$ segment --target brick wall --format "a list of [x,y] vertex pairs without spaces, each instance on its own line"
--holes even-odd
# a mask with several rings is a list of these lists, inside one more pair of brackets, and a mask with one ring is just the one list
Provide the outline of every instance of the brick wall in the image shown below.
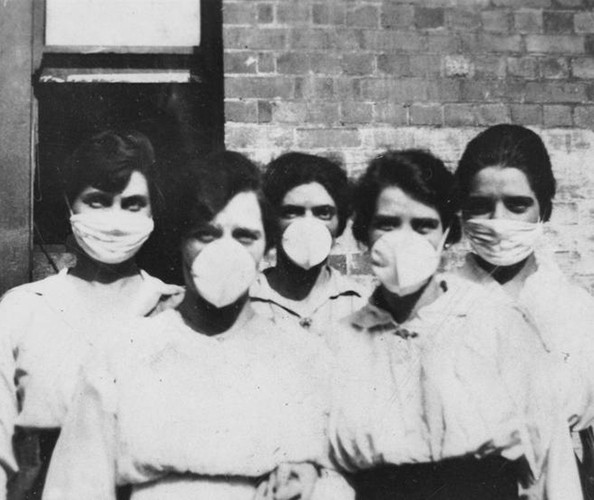
[[[421,147],[431,149],[453,168],[467,141],[484,127],[505,121],[530,126],[542,135],[551,154],[559,184],[549,239],[561,265],[576,278],[594,290],[594,39],[594,0],[224,0],[226,145],[243,152],[262,164],[291,149],[340,156],[352,176],[358,175],[370,157],[385,148]],[[354,273],[361,272],[362,255],[348,236],[336,249],[336,259]]]

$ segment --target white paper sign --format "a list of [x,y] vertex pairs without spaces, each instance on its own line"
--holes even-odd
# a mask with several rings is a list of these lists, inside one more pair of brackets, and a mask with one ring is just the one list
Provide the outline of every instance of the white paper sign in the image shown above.
[[131,47],[148,46],[198,46],[200,42],[200,0],[46,0],[46,45],[65,46],[127,46]]

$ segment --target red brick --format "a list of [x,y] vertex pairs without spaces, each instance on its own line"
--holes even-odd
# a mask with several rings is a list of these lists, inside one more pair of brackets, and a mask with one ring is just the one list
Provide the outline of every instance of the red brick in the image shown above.
[[417,29],[432,29],[443,28],[445,25],[445,13],[443,8],[415,7],[414,21]]
[[541,10],[519,10],[514,12],[514,30],[520,33],[542,33],[544,24],[543,18],[543,14]]
[[306,103],[307,114],[305,119],[307,123],[312,123],[331,124],[339,122],[339,104],[335,102],[322,102],[310,103]]
[[314,50],[318,51],[329,50],[348,51],[360,49],[361,41],[357,30],[340,28],[332,30],[317,28],[310,29],[300,28],[291,29],[290,44],[290,48],[298,50]]
[[544,28],[544,32],[547,34],[571,34],[574,30],[574,12],[545,11],[543,14]]
[[357,123],[360,124],[367,124],[372,121],[373,111],[371,103],[353,102],[343,102],[341,110],[341,119],[344,123],[351,124]]
[[296,79],[295,98],[308,100],[312,99],[321,100],[332,100],[335,98],[334,79],[327,77],[308,76],[310,77]]
[[413,25],[414,19],[414,7],[411,5],[401,5],[392,3],[388,3],[383,5],[381,17],[381,27],[390,29],[401,28],[409,28]]
[[393,101],[401,103],[411,103],[417,101],[422,101],[426,99],[428,82],[424,79],[416,78],[402,78],[398,79],[386,78],[363,78],[360,83],[361,87],[361,96],[362,100],[371,101]]
[[311,21],[311,7],[309,2],[280,2],[277,6],[277,19],[279,23],[294,25],[298,23],[302,24]]
[[408,125],[408,107],[398,103],[387,102],[385,103],[379,103],[374,105],[374,116],[376,122],[385,123],[389,123],[395,125]]
[[340,64],[345,74],[350,75],[368,75],[373,73],[374,69],[375,57],[369,54],[357,53],[343,54]]
[[355,128],[296,128],[296,134],[298,147],[309,148],[324,148],[329,149],[345,147],[356,147],[360,146],[361,142],[359,131]]
[[574,77],[584,79],[594,79],[594,59],[590,58],[577,58],[572,61],[572,73]]
[[312,7],[312,18],[314,25],[344,25],[346,21],[346,6],[338,4],[323,3],[325,4],[314,4]]
[[457,79],[439,79],[428,82],[427,87],[427,100],[434,102],[459,102],[461,99],[461,80]]
[[452,55],[445,55],[440,62],[440,66],[443,66],[443,72],[446,77],[474,77],[474,66],[469,56],[460,54],[454,54]]
[[492,10],[490,11],[483,11],[481,14],[483,28],[486,32],[503,33],[509,32],[512,22],[511,16],[509,12],[502,10]]
[[289,53],[278,54],[276,61],[276,65],[278,73],[283,74],[293,74],[297,75],[307,73],[310,67],[310,58],[309,54],[301,52],[287,52]]
[[521,36],[517,35],[506,35],[484,34],[475,35],[471,34],[462,34],[460,37],[462,52],[473,53],[490,53],[519,52],[521,49]]
[[563,57],[558,57],[556,58],[542,58],[540,62],[541,70],[542,77],[546,79],[565,79],[569,77],[569,63],[567,59]]
[[[526,8],[546,8],[552,6],[552,0],[522,0],[521,5]],[[492,0],[492,4],[497,7],[508,7],[517,8],[518,4],[518,0]]]
[[584,1],[582,0],[554,0],[554,5],[561,8],[581,8],[583,5]]
[[410,76],[410,56],[395,54],[380,54],[377,59],[378,71],[398,77],[403,76]]
[[594,33],[594,12],[588,11],[590,12],[580,12],[575,14],[574,20],[574,24],[576,33]]
[[258,23],[264,24],[268,24],[274,22],[274,8],[272,4],[268,4],[264,3],[265,4],[258,4],[257,13]]
[[460,44],[458,37],[452,34],[446,35],[437,34],[433,33],[429,33],[427,37],[427,52],[440,54],[455,53],[459,51]]
[[257,114],[257,102],[252,100],[245,101],[243,100],[225,100],[225,120],[229,122],[242,122],[246,123],[253,122],[257,122],[258,115]]
[[455,31],[477,31],[481,26],[481,17],[479,12],[475,10],[452,9],[446,12],[447,24]]
[[226,49],[250,49],[283,50],[286,44],[286,30],[275,28],[264,28],[258,29],[234,27],[228,27],[224,26],[224,41]]
[[513,104],[510,106],[511,116],[511,121],[514,123],[524,125],[541,125],[543,122],[543,114],[541,105],[517,104]]
[[466,102],[492,102],[496,101],[507,100],[508,96],[508,85],[506,81],[502,80],[498,80],[482,81],[474,79],[472,80],[465,80],[461,82],[461,101]]
[[341,58],[339,53],[327,51],[329,52],[320,52],[311,54],[310,63],[312,72],[317,75],[339,75],[342,71],[341,62]]
[[358,78],[347,77],[345,76],[336,78],[334,84],[336,98],[342,101],[351,100],[356,100],[360,98],[360,82]]
[[255,25],[257,18],[256,4],[243,2],[239,3],[234,3],[226,2],[223,9],[223,21],[225,25]]
[[236,76],[227,76],[225,79],[225,96],[228,98],[258,98],[265,99],[278,97],[279,98],[291,98],[293,93],[293,79],[285,77],[280,77]]
[[494,125],[500,123],[509,123],[510,119],[510,112],[508,106],[505,104],[500,103],[498,104],[491,104],[479,105],[475,110],[475,114],[478,125],[485,126]]
[[584,85],[580,84],[556,82],[528,82],[526,85],[526,102],[533,103],[537,103],[541,102],[548,103],[574,103],[581,102],[585,99],[586,94]]
[[586,53],[592,55],[594,55],[594,35],[589,34],[585,36],[584,41],[584,48]]
[[307,114],[307,106],[305,102],[284,101],[272,102],[272,118],[275,123],[302,123],[305,121]]
[[506,75],[506,57],[503,55],[474,55],[474,74],[476,79],[481,79],[504,78]]
[[446,104],[444,107],[444,124],[447,126],[472,126],[476,125],[475,115],[473,106],[470,104]]
[[580,37],[574,36],[552,35],[528,35],[526,38],[527,51],[535,53],[549,53],[572,54],[577,54],[584,53],[584,40]]
[[275,72],[275,58],[273,53],[269,52],[262,52],[258,54],[258,73],[271,73]]
[[423,38],[419,35],[415,33],[408,33],[383,30],[364,30],[363,33],[362,47],[364,50],[397,52],[418,52],[423,50]]
[[425,77],[436,78],[441,75],[441,57],[438,55],[411,55],[409,59],[410,61],[410,70],[411,76],[421,76]]
[[265,101],[259,100],[257,103],[258,119],[258,123],[269,123],[272,119],[272,105],[270,101]]
[[543,105],[544,120],[544,124],[546,127],[573,126],[572,109],[570,106],[556,105]]
[[511,57],[507,59],[508,75],[515,77],[519,77],[527,79],[534,79],[538,77],[538,63],[536,58],[532,57]]
[[413,104],[410,108],[410,125],[442,125],[443,121],[442,106],[439,104]]
[[371,5],[362,5],[360,6],[356,6],[348,10],[346,20],[347,25],[352,26],[368,28],[378,28],[380,16],[378,7]]
[[254,52],[231,52],[227,51],[224,55],[224,68],[225,74],[229,74],[238,73],[243,74],[256,73],[257,58]]
[[574,120],[576,126],[591,129],[594,127],[594,106],[576,106],[574,113]]

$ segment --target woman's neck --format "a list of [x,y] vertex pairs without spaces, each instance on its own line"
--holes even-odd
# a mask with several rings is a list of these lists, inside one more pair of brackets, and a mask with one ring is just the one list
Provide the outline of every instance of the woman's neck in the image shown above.
[[326,264],[326,260],[320,264],[308,270],[302,268],[293,263],[279,248],[277,254],[277,265],[265,274],[271,288],[284,297],[291,300],[298,301],[304,300],[309,296],[316,285],[322,282],[325,277],[322,272],[325,268]]
[[432,303],[445,291],[435,278],[431,278],[421,289],[411,294],[400,296],[390,291],[383,286],[379,287],[374,294],[374,298],[376,305],[388,311],[397,323],[402,324],[411,318],[414,314],[423,307]]
[[242,323],[242,318],[247,318],[247,314],[249,309],[249,301],[247,293],[245,294],[232,304],[221,308],[216,307],[205,300],[194,291],[187,289],[186,293],[183,300],[178,309],[187,325],[197,332],[209,336],[215,336],[226,332]]
[[69,274],[72,276],[89,283],[107,285],[121,284],[131,278],[139,276],[140,272],[133,258],[119,264],[105,264],[92,259],[82,252],[77,253],[77,260],[74,267],[70,269]]
[[497,281],[501,285],[511,284],[514,282],[519,283],[523,283],[529,275],[533,273],[536,269],[536,260],[534,254],[531,255],[518,263],[508,266],[496,266],[486,261],[476,254],[473,254],[477,265],[485,271]]

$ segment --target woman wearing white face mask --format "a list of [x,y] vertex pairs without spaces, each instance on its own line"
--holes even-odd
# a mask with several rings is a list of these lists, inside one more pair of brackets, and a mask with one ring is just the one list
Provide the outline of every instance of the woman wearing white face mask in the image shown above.
[[18,287],[6,293],[0,304],[0,453],[0,498],[6,498],[5,488],[8,478],[8,500],[40,498],[49,459],[72,399],[77,374],[91,347],[113,336],[120,323],[135,316],[153,315],[170,304],[181,301],[182,288],[166,285],[136,267],[134,256],[152,231],[154,203],[152,192],[154,154],[147,137],[135,131],[112,132],[108,130],[93,137],[79,146],[63,170],[65,198],[71,211],[71,222],[77,259],[75,266],[43,280]]
[[321,335],[340,319],[353,312],[363,305],[367,294],[361,286],[328,265],[328,258],[334,242],[343,232],[350,213],[350,187],[345,171],[337,164],[325,158],[302,153],[287,153],[272,161],[266,171],[264,179],[264,193],[275,211],[275,244],[277,251],[276,265],[265,270],[250,291],[256,309],[259,313],[276,321],[288,321]]
[[[462,214],[464,230],[472,248],[460,273],[463,277],[481,285],[493,295],[501,294],[519,303],[535,323],[550,355],[561,360],[560,369],[555,376],[565,397],[563,405],[571,430],[587,429],[594,417],[594,301],[590,295],[567,279],[544,248],[541,239],[543,224],[550,219],[555,191],[555,181],[548,153],[540,137],[531,130],[515,125],[497,125],[482,132],[469,143],[460,161],[456,174],[459,187],[459,206]],[[584,464],[590,467],[590,478],[594,473],[594,455],[592,435],[588,429],[582,435],[584,442]]]
[[293,499],[348,500],[350,489],[341,477],[322,468],[327,445],[325,429],[328,410],[328,358],[322,341],[295,331],[286,331],[254,313],[247,293],[267,246],[268,209],[260,193],[258,169],[240,153],[222,152],[209,155],[182,178],[182,190],[178,195],[179,222],[174,229],[180,244],[186,294],[179,307],[140,322],[128,337],[84,370],[79,396],[60,438],[50,467],[44,500],[114,500],[116,483],[132,485],[132,500],[286,500]]
[[[510,303],[494,300],[481,288],[449,274],[437,273],[442,248],[459,237],[459,226],[449,198],[454,181],[442,162],[427,152],[413,150],[387,152],[374,159],[358,183],[355,193],[354,237],[371,248],[371,264],[380,284],[365,307],[342,321],[329,338],[338,360],[330,435],[334,460],[351,477],[358,499],[373,500],[398,498],[417,499],[511,500],[519,498],[518,483],[527,483],[542,474],[552,445],[564,431],[563,418],[556,412],[556,394],[549,389],[547,356],[531,324]],[[579,489],[572,489],[571,482],[577,475],[575,468],[569,470],[562,491],[547,486],[547,499],[579,499]],[[572,456],[569,439],[564,440],[566,455]]]

